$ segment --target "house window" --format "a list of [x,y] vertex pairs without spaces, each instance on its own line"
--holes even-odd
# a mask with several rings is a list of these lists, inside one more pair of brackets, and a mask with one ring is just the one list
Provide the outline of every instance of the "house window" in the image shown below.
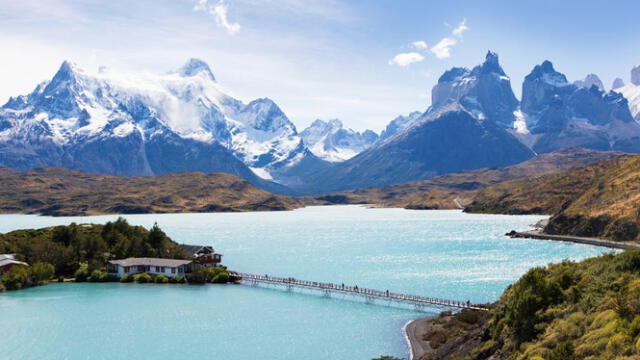
[[129,273],[130,269],[129,267],[124,267],[124,273]]
[[171,273],[174,274],[176,273],[176,268],[171,268]]

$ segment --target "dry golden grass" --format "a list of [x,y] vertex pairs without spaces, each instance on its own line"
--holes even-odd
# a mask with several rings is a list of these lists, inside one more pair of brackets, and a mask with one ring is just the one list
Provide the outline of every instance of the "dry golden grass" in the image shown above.
[[244,180],[232,175],[219,173],[209,174],[194,172],[172,174],[154,177],[125,177],[91,174],[60,168],[45,168],[22,172],[16,172],[6,169],[0,169],[0,213],[36,213],[59,216],[68,215],[84,215],[114,213],[210,212],[223,211],[252,211],[287,210],[303,206],[301,202],[293,198],[272,194],[257,188]]

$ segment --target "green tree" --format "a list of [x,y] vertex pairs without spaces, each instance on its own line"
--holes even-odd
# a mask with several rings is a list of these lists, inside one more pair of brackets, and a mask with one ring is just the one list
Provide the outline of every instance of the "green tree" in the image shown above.
[[1,282],[3,283],[7,290],[17,290],[22,288],[28,285],[29,270],[24,266],[14,266],[9,270],[2,275]]
[[36,283],[41,283],[41,282],[49,280],[53,278],[55,274],[55,268],[52,264],[43,262],[39,262],[32,265],[30,270],[31,276]]

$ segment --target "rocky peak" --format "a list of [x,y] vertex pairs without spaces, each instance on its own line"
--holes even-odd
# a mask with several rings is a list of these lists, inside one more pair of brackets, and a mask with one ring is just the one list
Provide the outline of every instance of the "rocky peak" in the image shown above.
[[602,82],[599,77],[595,74],[589,74],[582,80],[578,80],[573,83],[578,87],[589,88],[593,86],[595,86],[599,89],[603,91],[605,90]]
[[552,63],[546,59],[542,64],[536,65],[530,73],[525,78],[523,85],[521,108],[526,113],[537,113],[543,110],[553,103],[557,105],[561,103],[567,95],[571,94],[576,88],[576,86],[569,84],[565,75],[555,70]]
[[177,72],[184,77],[190,77],[195,76],[202,73],[206,75],[210,79],[215,82],[216,80],[208,64],[202,60],[194,58],[190,58]]
[[615,90],[624,87],[625,85],[624,81],[620,78],[619,77],[615,79],[612,84],[612,90]]
[[497,53],[490,51],[488,51],[486,55],[484,63],[480,66],[482,73],[494,73],[505,76],[505,74],[499,63],[499,58]]
[[636,65],[633,69],[632,67],[630,80],[632,84],[637,86],[640,85],[640,65]]

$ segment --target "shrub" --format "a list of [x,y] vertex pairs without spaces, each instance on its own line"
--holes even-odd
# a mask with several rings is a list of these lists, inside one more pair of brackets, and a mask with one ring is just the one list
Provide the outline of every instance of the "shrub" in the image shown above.
[[183,284],[187,282],[185,277],[183,276],[175,276],[170,278],[169,277],[169,282],[179,284],[177,283]]
[[87,279],[90,282],[104,282],[109,280],[108,275],[106,272],[98,270],[94,270],[91,274]]
[[28,285],[28,279],[29,271],[26,267],[22,266],[15,266],[3,274],[1,280],[7,290],[17,290],[22,288]]
[[193,270],[188,276],[187,274],[187,279],[189,284],[204,284],[208,281],[209,277],[209,273],[203,268],[198,267]]
[[154,283],[165,284],[169,282],[169,280],[166,276],[159,274],[161,275],[157,275],[154,280],[156,282]]
[[134,277],[128,274],[126,274],[122,276],[119,281],[122,283],[129,283],[134,281]]
[[75,273],[75,281],[78,282],[84,282],[88,280],[89,274],[88,268],[85,266],[81,266]]
[[135,281],[138,283],[149,283],[153,281],[153,279],[149,274],[145,273],[141,273],[134,276]]
[[48,263],[42,262],[33,264],[30,270],[32,278],[33,278],[34,282],[39,283],[52,279],[55,273],[55,269],[53,265]]

